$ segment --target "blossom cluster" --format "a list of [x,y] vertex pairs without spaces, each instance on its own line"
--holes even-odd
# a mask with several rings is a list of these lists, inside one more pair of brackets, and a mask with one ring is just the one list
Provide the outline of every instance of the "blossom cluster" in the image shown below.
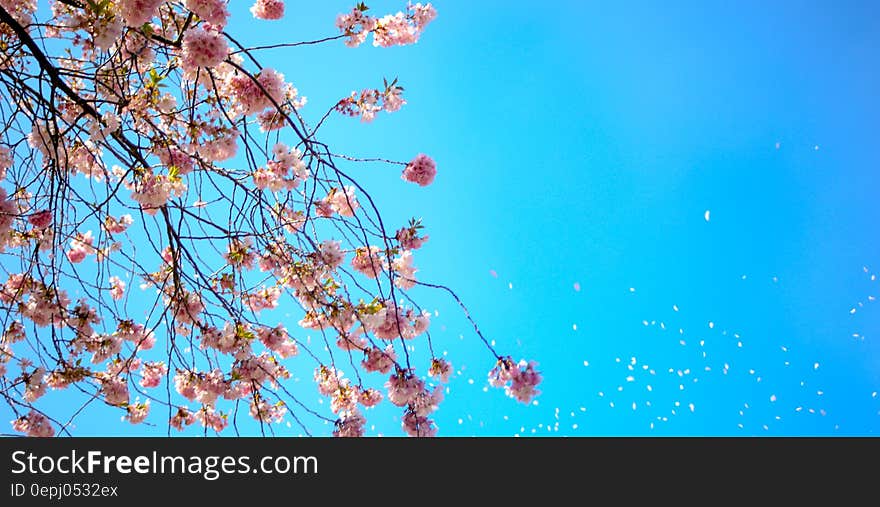
[[489,383],[494,387],[504,387],[507,395],[523,403],[528,403],[541,392],[535,388],[542,380],[541,374],[534,368],[538,365],[534,362],[522,360],[515,364],[509,357],[499,359],[498,363],[489,373]]
[[431,4],[409,3],[406,12],[399,12],[393,15],[388,15],[378,18],[365,13],[370,9],[363,3],[359,3],[351,12],[338,15],[335,26],[347,37],[346,46],[355,47],[365,42],[368,35],[373,33],[373,46],[386,47],[413,44],[417,42],[425,28],[436,16],[436,10]]
[[384,90],[374,89],[365,89],[360,92],[353,91],[350,96],[339,101],[335,107],[338,112],[346,116],[355,117],[360,116],[362,122],[371,122],[377,113],[383,111],[390,113],[398,111],[407,102],[402,98],[403,88],[398,85],[396,79],[389,84],[386,80]]

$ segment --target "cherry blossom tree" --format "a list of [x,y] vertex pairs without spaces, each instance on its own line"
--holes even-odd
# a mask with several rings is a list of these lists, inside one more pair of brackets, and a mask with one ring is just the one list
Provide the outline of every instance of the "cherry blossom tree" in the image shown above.
[[[207,432],[224,432],[241,410],[257,421],[264,434],[285,419],[311,435],[306,417],[327,421],[336,436],[363,436],[368,409],[386,401],[400,408],[404,432],[416,436],[433,436],[438,428],[430,417],[440,403],[453,366],[435,354],[429,330],[430,317],[407,292],[422,285],[447,293],[457,302],[491,355],[489,382],[528,404],[542,378],[533,364],[496,353],[452,289],[418,280],[415,258],[428,239],[420,220],[395,225],[385,223],[370,195],[348,169],[364,161],[336,153],[318,137],[321,127],[335,116],[352,116],[369,123],[378,113],[394,113],[407,103],[397,79],[350,95],[310,116],[305,99],[280,71],[260,65],[259,49],[237,39],[225,0],[54,0],[38,9],[37,0],[0,0],[0,116],[3,128],[0,143],[0,393],[15,415],[13,430],[31,436],[70,435],[75,414],[101,403],[114,407],[129,424],[152,421],[170,433],[198,423]],[[362,2],[329,24],[327,39],[286,44],[342,43],[353,48],[369,40],[380,48],[414,44],[437,14],[432,4],[410,4],[398,14],[375,17]],[[318,392],[329,399],[329,411],[306,405],[288,387],[290,357],[308,356]],[[383,160],[408,182],[428,187],[439,172],[433,159],[414,148],[412,161]],[[88,398],[71,418],[59,418],[39,402],[47,390],[73,390]],[[257,0],[250,10],[256,24],[284,18],[286,6],[281,0]],[[415,364],[407,347],[412,340],[423,340],[433,356],[429,364]],[[277,322],[260,316],[283,304],[296,309],[299,321]],[[314,344],[297,337],[304,331],[321,335]]]

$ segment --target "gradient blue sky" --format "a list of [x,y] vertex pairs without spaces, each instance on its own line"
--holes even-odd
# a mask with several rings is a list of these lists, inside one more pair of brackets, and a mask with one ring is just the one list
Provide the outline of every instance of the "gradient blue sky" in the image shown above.
[[[868,296],[880,296],[880,240],[877,233],[878,154],[880,7],[876,2],[610,2],[560,1],[539,9],[532,1],[434,1],[440,14],[416,46],[348,49],[340,43],[263,52],[264,63],[278,69],[310,100],[302,114],[313,122],[351,90],[380,85],[383,77],[399,77],[409,104],[393,115],[382,114],[370,125],[335,115],[321,136],[339,153],[407,160],[420,151],[435,157],[439,173],[433,186],[421,188],[399,181],[399,168],[352,164],[347,171],[367,186],[390,224],[421,215],[431,240],[416,256],[420,279],[455,287],[488,338],[496,341],[500,353],[537,360],[546,378],[536,405],[523,406],[485,385],[493,361],[452,301],[442,293],[418,289],[413,293],[424,307],[440,311],[432,326],[435,348],[447,351],[458,372],[436,417],[442,435],[862,435],[880,428],[880,331],[880,308]],[[233,15],[244,24],[230,30],[250,45],[315,39],[335,34],[334,17],[352,6],[345,2],[288,2],[288,17],[275,23],[250,20],[246,2],[234,1]],[[373,434],[400,434],[397,409],[368,412]],[[107,434],[98,414],[81,419],[76,434]],[[400,10],[401,1],[367,2],[375,14]],[[120,422],[120,433],[142,431]]]

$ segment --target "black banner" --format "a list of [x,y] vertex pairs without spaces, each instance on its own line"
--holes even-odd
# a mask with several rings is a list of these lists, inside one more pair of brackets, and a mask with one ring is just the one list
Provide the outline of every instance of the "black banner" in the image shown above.
[[477,498],[506,498],[513,492],[584,495],[594,499],[607,494],[628,498],[638,494],[661,502],[668,494],[702,490],[728,497],[748,491],[813,495],[816,487],[842,485],[847,492],[873,484],[873,463],[880,452],[878,439],[662,438],[455,438],[430,439],[372,438],[353,440],[314,438],[90,438],[46,439],[0,438],[0,505],[81,505],[170,502],[169,507],[189,500],[230,502],[322,496],[335,501],[409,497],[454,500],[469,504]]

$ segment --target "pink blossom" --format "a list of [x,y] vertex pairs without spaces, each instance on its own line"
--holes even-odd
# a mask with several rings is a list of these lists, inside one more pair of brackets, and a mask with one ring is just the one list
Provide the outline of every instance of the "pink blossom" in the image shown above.
[[417,315],[413,319],[413,323],[411,333],[412,338],[416,337],[424,333],[428,329],[430,322],[430,313],[426,311],[423,311]]
[[154,148],[154,151],[164,166],[170,170],[175,167],[178,175],[184,175],[192,172],[194,165],[194,160],[192,156],[179,148],[172,146]]
[[229,51],[228,43],[218,28],[207,24],[203,24],[185,31],[182,47],[181,58],[181,65],[185,74],[189,77],[194,77],[199,68],[211,69],[217,66],[227,58]]
[[103,226],[104,230],[111,234],[122,234],[133,222],[131,215],[127,214],[118,218],[118,219],[108,215],[104,221]]
[[70,249],[66,253],[68,260],[72,263],[79,263],[83,261],[88,254],[96,253],[93,244],[93,237],[91,231],[88,231],[84,234],[77,233],[70,241]]
[[402,179],[409,182],[415,183],[421,186],[426,186],[432,183],[436,175],[436,164],[431,158],[423,154],[419,154],[407,165],[402,174]]
[[[75,368],[71,368],[72,369],[56,370],[51,372],[47,375],[46,382],[47,386],[53,389],[63,389],[69,386],[73,382],[79,380],[79,370]],[[2,355],[2,350],[0,350],[0,355]]]
[[94,21],[92,36],[93,35],[92,41],[96,49],[100,51],[107,51],[113,48],[116,43],[121,39],[123,28],[124,28],[122,20],[115,15],[111,20],[106,18]]
[[410,403],[410,408],[418,417],[425,417],[436,411],[440,403],[444,397],[442,389],[436,386],[431,392],[423,388],[412,400]]
[[176,391],[188,400],[193,401],[197,398],[197,392],[198,378],[191,371],[186,371],[178,370],[173,379]]
[[350,96],[340,100],[334,108],[338,113],[351,117],[361,116],[361,122],[371,122],[377,113],[383,110],[389,113],[398,111],[406,102],[402,97],[403,88],[399,87],[396,80],[391,84],[386,84],[384,92],[377,89],[364,89],[360,93],[353,91]]
[[354,186],[347,186],[342,189],[332,188],[325,199],[329,203],[331,208],[341,216],[352,217],[359,206]]
[[132,424],[139,424],[145,420],[150,410],[150,400],[147,400],[143,403],[135,403],[127,406],[127,415],[123,418]]
[[293,190],[304,180],[309,176],[308,170],[301,158],[301,152],[295,148],[290,149],[282,143],[277,143],[273,149],[276,160],[269,161],[266,167],[257,169],[253,174],[253,179],[256,187],[260,189],[268,189],[274,192],[284,189]]
[[414,375],[412,370],[399,370],[390,376],[385,386],[388,391],[388,399],[394,404],[398,406],[405,406],[415,401],[419,394],[424,388],[424,382]]
[[32,403],[44,395],[47,387],[45,380],[46,369],[42,366],[37,368],[29,374],[24,374],[23,378],[25,381],[25,389],[24,398],[28,403]]
[[365,14],[365,12],[356,6],[350,13],[344,14],[340,14],[337,18],[336,25],[345,36],[349,37],[344,43],[349,47],[356,47],[365,41],[369,33],[376,28],[377,20],[374,18]]
[[31,215],[28,219],[29,223],[34,227],[38,229],[44,229],[48,227],[52,224],[53,218],[52,212],[49,210],[43,210]]
[[366,371],[371,372],[377,372],[385,374],[394,366],[396,359],[396,355],[392,345],[388,345],[384,350],[377,348],[369,348],[364,351],[364,358],[361,363]]
[[260,341],[269,349],[277,353],[283,358],[292,357],[298,353],[298,348],[295,341],[291,339],[285,327],[279,325],[273,328],[262,327],[258,330],[257,335]]
[[104,396],[106,403],[116,406],[120,406],[129,403],[129,393],[126,381],[118,376],[111,376],[104,373],[99,379],[101,383],[101,392]]
[[124,281],[119,278],[115,276],[109,277],[109,282],[111,287],[109,292],[111,296],[114,300],[120,300],[124,295],[126,285]]
[[7,195],[4,189],[0,188],[0,236],[5,236],[11,229],[14,220],[18,215],[18,208],[12,200],[7,199]]
[[390,113],[398,111],[407,102],[402,97],[403,88],[395,85],[388,86],[384,94],[383,108],[386,112]]
[[143,211],[149,215],[155,215],[159,209],[165,205],[172,195],[180,197],[186,189],[186,187],[179,178],[173,178],[166,175],[156,175],[149,171],[138,180],[129,186],[132,191],[131,197],[140,204]]
[[198,146],[197,150],[200,156],[207,161],[218,162],[227,160],[233,158],[237,152],[237,138],[239,134],[237,130],[232,130],[219,133],[212,139],[205,140]]
[[535,388],[542,380],[541,374],[535,370],[536,363],[531,361],[527,363],[523,359],[517,366],[516,371],[512,376],[511,385],[506,390],[507,394],[521,402],[526,403],[530,402],[532,398],[541,393]]
[[[12,273],[0,289],[0,301],[9,304],[20,299],[24,296],[39,288],[40,286],[39,282],[35,282],[28,273]],[[14,321],[5,332],[9,333],[12,328],[22,325]]]
[[542,380],[541,374],[535,369],[536,363],[532,361],[527,362],[523,360],[516,364],[508,357],[500,359],[495,367],[489,372],[489,383],[494,387],[504,387],[507,395],[524,403],[528,403],[541,392],[535,388]]
[[370,408],[376,406],[383,398],[382,393],[375,389],[370,388],[365,390],[360,391],[358,400],[360,404],[366,408]]
[[[33,297],[34,293],[37,293],[42,286],[40,282],[35,282],[29,273],[12,273],[0,288],[0,302],[8,304],[15,302],[19,302],[26,296],[30,295]],[[7,331],[17,324],[14,320]]]
[[402,419],[402,427],[408,435],[415,437],[432,437],[436,436],[437,428],[434,421],[423,416],[419,416],[411,411],[407,411],[407,412]]
[[410,328],[410,324],[403,309],[399,308],[392,302],[386,302],[386,306],[373,315],[361,315],[361,319],[368,331],[371,331],[377,338],[388,340],[392,340],[398,337],[409,338],[413,336]]
[[98,364],[117,354],[121,351],[122,341],[120,337],[116,335],[111,335],[93,334],[91,335],[81,335],[82,338],[77,341],[86,351],[94,353],[91,359],[92,364]]
[[395,15],[387,15],[377,21],[377,25],[374,30],[374,46],[388,47],[396,45],[405,45],[417,42],[423,30],[436,16],[436,11],[430,3],[424,5],[419,3],[407,5],[407,14],[399,12]]
[[141,367],[141,361],[139,358],[131,359],[116,358],[107,364],[106,374],[112,376],[117,376],[131,373]]
[[496,365],[489,373],[488,377],[489,384],[493,387],[501,387],[503,386],[512,379],[512,372],[515,365],[513,363],[509,358],[503,358],[498,360]]
[[25,434],[30,437],[51,437],[55,435],[55,431],[47,417],[32,409],[27,415],[12,421],[12,425],[14,430]]
[[257,313],[264,309],[273,309],[277,307],[279,298],[281,294],[281,289],[276,286],[271,286],[269,287],[264,287],[257,291],[249,293],[244,296],[244,303],[248,308]]
[[355,410],[359,399],[359,393],[356,387],[351,387],[346,378],[345,381],[338,384],[336,389],[331,395],[331,409],[334,413]]
[[327,218],[332,217],[335,212],[330,203],[326,200],[322,200],[315,203],[315,214],[319,217]]
[[22,341],[26,338],[24,326],[18,321],[12,321],[4,332],[0,341],[10,344]]
[[[279,276],[283,276],[283,269],[292,263],[290,255],[288,251],[288,245],[284,242],[283,238],[279,238],[275,241],[268,243],[260,254],[258,261],[258,266],[261,271],[274,273]],[[231,291],[234,287],[224,287]]]
[[185,4],[186,8],[193,12],[202,19],[213,25],[222,26],[226,25],[229,14],[224,0],[185,0]]
[[[139,62],[145,65],[151,64],[155,59],[155,53],[150,40],[140,31],[129,31],[123,40],[122,37],[123,23],[116,16],[100,26],[95,26],[95,43],[98,48],[105,50],[111,50],[117,42],[122,42],[121,49],[126,58],[137,58]],[[115,126],[112,130],[108,129],[103,132],[103,136],[108,136],[115,130]],[[150,29],[156,26],[149,24]],[[113,113],[108,113],[108,115],[113,115]]]
[[[106,112],[101,116],[100,121],[91,121],[88,127],[91,140],[100,141],[104,140],[118,130],[121,124],[121,120],[118,115],[112,112]],[[134,36],[129,39],[134,39]]]
[[285,6],[283,1],[279,0],[256,0],[255,4],[249,9],[255,18],[265,20],[276,20],[281,19],[284,15]]
[[123,340],[128,341],[141,350],[149,350],[155,345],[155,336],[153,332],[145,328],[142,324],[129,320],[123,320],[118,323],[116,332],[113,335]]
[[0,181],[4,180],[6,177],[7,170],[13,166],[13,160],[12,153],[7,147],[0,146]]
[[409,250],[405,250],[396,258],[392,262],[392,267],[397,275],[394,280],[394,285],[402,289],[409,289],[415,286],[416,282],[415,278],[415,274],[418,270],[413,265],[413,259],[412,254]]
[[345,255],[341,249],[341,244],[339,241],[329,240],[324,240],[319,246],[318,254],[322,262],[327,265],[329,269],[334,269],[338,267],[343,263]]
[[342,376],[342,372],[338,372],[334,369],[329,368],[322,365],[315,369],[314,377],[319,393],[325,396],[331,396],[339,387]]
[[256,394],[251,400],[249,414],[255,419],[264,423],[281,422],[287,411],[286,407],[282,403],[270,404],[263,398]]
[[232,370],[233,375],[245,382],[259,384],[266,382],[276,386],[278,381],[290,377],[290,373],[284,366],[280,364],[275,356],[267,351],[257,356],[252,356],[238,361]]
[[266,109],[257,113],[257,121],[260,127],[260,130],[264,132],[269,132],[279,130],[288,125],[287,120],[287,115],[280,112],[276,109]]
[[381,96],[378,90],[374,89],[363,89],[359,96],[353,91],[350,100],[360,113],[362,122],[371,122],[374,118],[376,113],[383,109],[380,100]]
[[145,362],[142,367],[140,385],[145,388],[151,388],[156,387],[160,384],[162,379],[167,374],[168,369],[164,362]]
[[6,364],[13,359],[10,344],[0,342],[0,377],[6,376],[7,371]]
[[452,372],[452,365],[446,360],[441,358],[439,359],[432,359],[431,366],[428,373],[431,377],[437,377],[440,382],[447,383]]
[[205,427],[211,428],[213,430],[218,433],[225,429],[228,424],[228,418],[225,413],[215,412],[214,408],[210,406],[205,406],[196,413],[195,418]]
[[156,14],[158,8],[165,0],[119,0],[117,3],[117,9],[129,27],[140,27],[152,19]]
[[237,269],[244,269],[249,270],[254,269],[255,262],[257,258],[253,248],[253,241],[251,237],[246,237],[243,239],[234,238],[227,246],[227,252],[223,255],[229,265]]
[[364,429],[366,421],[359,411],[355,410],[341,413],[338,420],[336,422],[336,428],[332,434],[336,437],[362,437],[364,434]]
[[67,318],[64,324],[76,331],[78,337],[90,337],[94,332],[91,324],[98,324],[102,321],[98,315],[97,310],[89,305],[85,299],[80,299],[75,307],[68,313]]
[[173,415],[169,421],[169,425],[180,431],[182,431],[185,426],[188,426],[194,423],[196,419],[195,415],[187,407],[179,407],[177,412]]
[[246,357],[251,354],[250,343],[252,336],[250,325],[243,323],[237,323],[227,322],[222,331],[213,326],[203,329],[201,333],[200,348],[203,349],[211,348],[226,354],[232,354],[236,356]]
[[45,161],[54,158],[52,143],[53,136],[48,127],[43,121],[34,121],[32,127],[32,129],[27,138],[28,142],[28,145],[39,150],[43,156]]
[[225,378],[224,374],[218,367],[211,371],[197,377],[197,393],[196,400],[205,405],[214,406],[218,397],[228,392],[230,384]]
[[313,311],[308,311],[305,315],[297,324],[306,329],[311,329],[318,330],[330,327],[330,323],[326,316],[323,312],[317,313]]
[[351,266],[356,270],[369,278],[375,278],[383,272],[383,264],[380,255],[381,250],[375,246],[370,246],[370,248],[360,247],[356,249],[355,254],[351,262]]
[[32,292],[27,302],[20,306],[20,311],[23,316],[29,318],[39,327],[44,327],[53,322],[56,327],[60,327],[64,319],[66,308],[70,301],[65,291],[58,291],[54,289],[42,287],[41,290]]
[[361,336],[360,333],[340,333],[337,339],[336,343],[339,348],[347,351],[362,350],[368,347],[368,342],[365,337]]
[[296,97],[295,91],[290,85],[285,83],[283,74],[269,68],[264,68],[257,74],[253,76],[243,73],[236,73],[231,75],[227,82],[230,95],[234,100],[234,109],[238,114],[247,115],[257,113],[267,108],[282,105],[285,101]]
[[394,236],[400,244],[401,248],[408,250],[420,249],[426,241],[427,242],[429,238],[428,236],[419,236],[418,231],[422,226],[416,222],[409,227],[399,229]]

